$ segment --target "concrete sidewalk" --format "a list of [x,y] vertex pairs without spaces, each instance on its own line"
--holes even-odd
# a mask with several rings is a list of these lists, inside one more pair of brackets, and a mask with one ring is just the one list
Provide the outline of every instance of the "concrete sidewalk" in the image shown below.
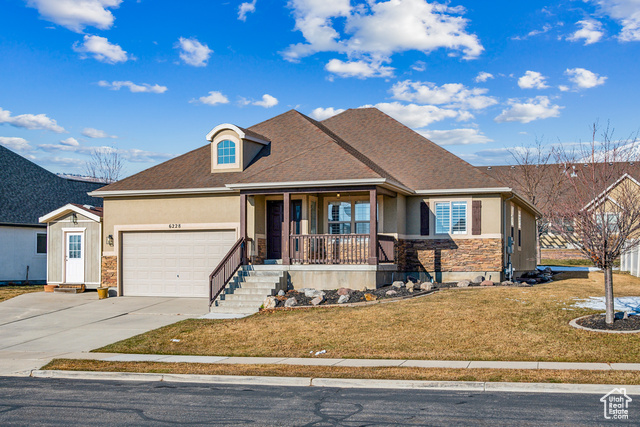
[[[189,356],[185,355],[131,354],[73,352],[65,353],[61,352],[53,357],[60,358],[97,360],[111,362],[134,362],[138,361],[151,362],[180,363],[240,364],[258,365],[262,364],[312,366],[361,367],[405,367],[428,368],[481,369],[513,369],[536,370],[542,369],[557,370],[621,370],[640,371],[640,363],[591,363],[555,362],[499,361],[464,361],[385,359],[348,359],[312,357],[308,358],[264,357]],[[19,357],[23,360],[28,355],[15,352],[13,357]],[[0,351],[0,360],[13,356]],[[48,362],[52,357],[48,353],[45,358],[39,360]],[[33,353],[33,362],[38,362],[38,355]]]

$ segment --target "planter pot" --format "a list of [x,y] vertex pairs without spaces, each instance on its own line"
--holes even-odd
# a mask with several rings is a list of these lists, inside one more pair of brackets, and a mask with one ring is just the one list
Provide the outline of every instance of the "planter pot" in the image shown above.
[[99,298],[100,299],[105,299],[109,297],[108,292],[109,288],[107,287],[98,287],[97,290]]
[[54,292],[54,288],[55,289],[59,286],[57,285],[44,285],[44,292]]

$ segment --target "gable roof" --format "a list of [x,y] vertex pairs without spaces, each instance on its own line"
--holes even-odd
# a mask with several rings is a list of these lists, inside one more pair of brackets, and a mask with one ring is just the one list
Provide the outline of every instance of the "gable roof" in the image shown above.
[[82,205],[78,204],[70,203],[55,210],[39,218],[39,222],[43,223],[47,223],[60,217],[70,212],[75,212],[80,214],[94,221],[99,222],[102,220],[103,214],[103,208],[89,205]]
[[481,189],[503,189],[498,182],[453,154],[433,143],[375,108],[349,110],[320,123],[296,111],[292,110],[245,129],[239,127],[243,132],[270,141],[242,172],[211,173],[211,153],[209,144],[100,189],[93,194],[100,196],[144,191],[155,192],[178,190],[187,192],[212,191],[223,191],[254,184],[264,186],[280,183],[335,182],[340,181],[384,183],[408,190]]
[[102,199],[89,196],[86,194],[101,187],[105,184],[65,179],[54,174],[4,147],[0,146],[0,224],[38,224],[38,218],[68,203],[75,203],[102,206]]

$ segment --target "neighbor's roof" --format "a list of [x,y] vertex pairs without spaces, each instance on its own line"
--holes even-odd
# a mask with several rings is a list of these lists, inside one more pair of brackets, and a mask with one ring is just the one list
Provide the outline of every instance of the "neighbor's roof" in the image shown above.
[[103,201],[99,198],[91,197],[86,194],[103,186],[103,184],[72,180],[59,177],[19,155],[4,147],[0,146],[0,223],[7,224],[37,224],[40,217],[68,203],[75,203],[101,206]]
[[211,153],[209,144],[100,189],[96,194],[108,191],[220,188],[233,184],[269,183],[349,180],[386,179],[388,183],[407,187],[413,190],[468,189],[499,188],[501,184],[461,159],[418,134],[375,108],[350,109],[323,122],[318,122],[296,111],[292,110],[246,129],[272,142],[263,148],[249,166],[241,172],[211,173]]
[[47,223],[59,218],[64,215],[68,214],[70,212],[75,212],[95,221],[100,222],[103,216],[103,208],[90,205],[83,205],[71,203],[63,206],[39,218],[39,223]]

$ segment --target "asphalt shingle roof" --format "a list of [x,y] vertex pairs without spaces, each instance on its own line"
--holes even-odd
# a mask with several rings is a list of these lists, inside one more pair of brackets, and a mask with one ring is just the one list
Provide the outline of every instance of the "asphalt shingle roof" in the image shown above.
[[97,206],[102,206],[102,199],[88,196],[87,192],[94,191],[105,184],[72,180],[59,177],[19,155],[4,147],[0,146],[0,223],[19,224],[38,224],[38,218],[68,203],[86,204]]

